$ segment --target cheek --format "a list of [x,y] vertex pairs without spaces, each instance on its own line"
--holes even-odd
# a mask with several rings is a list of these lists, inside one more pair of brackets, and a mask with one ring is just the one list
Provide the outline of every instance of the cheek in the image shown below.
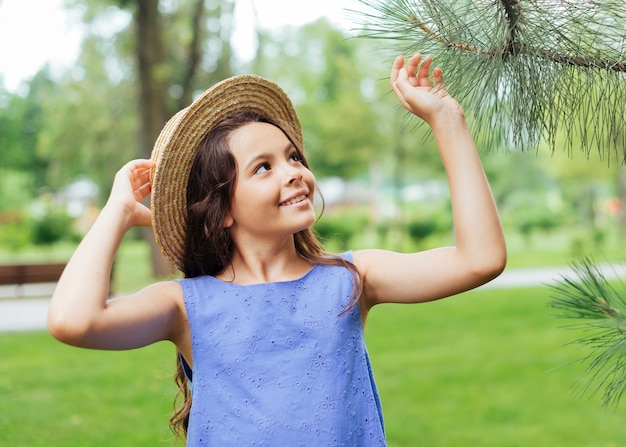
[[314,175],[310,170],[306,169],[305,168],[305,172],[303,175],[303,179],[305,183],[309,186],[312,191],[314,191],[316,186],[316,180]]
[[258,211],[265,212],[265,207],[277,204],[279,200],[280,189],[269,182],[242,182],[238,184],[233,196],[231,203],[231,209],[237,209],[239,213],[253,214]]
[[312,203],[315,203],[315,199],[317,191],[317,189],[316,180],[314,176],[311,172],[307,170],[307,174],[303,176],[303,179],[309,189],[310,193],[310,199]]

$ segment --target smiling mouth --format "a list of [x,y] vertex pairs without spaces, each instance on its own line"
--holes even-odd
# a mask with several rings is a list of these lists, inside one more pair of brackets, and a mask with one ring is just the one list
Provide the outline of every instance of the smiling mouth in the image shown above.
[[295,197],[288,201],[281,203],[280,206],[287,206],[295,204],[303,201],[307,199],[307,196],[303,194],[302,195]]

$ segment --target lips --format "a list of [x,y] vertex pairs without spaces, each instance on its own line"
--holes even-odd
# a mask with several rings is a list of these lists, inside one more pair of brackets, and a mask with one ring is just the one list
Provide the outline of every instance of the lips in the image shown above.
[[305,194],[300,194],[285,201],[279,204],[281,205],[278,206],[287,206],[295,204],[303,201],[307,199],[307,195]]

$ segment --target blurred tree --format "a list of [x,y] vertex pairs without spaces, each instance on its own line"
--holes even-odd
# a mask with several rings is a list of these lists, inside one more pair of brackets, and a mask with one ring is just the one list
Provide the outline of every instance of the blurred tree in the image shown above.
[[601,195],[606,195],[605,190],[609,191],[611,195],[618,196],[619,179],[624,168],[615,163],[610,165],[595,157],[588,158],[581,154],[573,154],[568,157],[564,152],[554,152],[548,161],[548,156],[541,157],[546,171],[551,174],[559,181],[565,200],[576,205],[579,223],[590,229],[596,226],[596,217],[599,200],[605,198]]
[[122,57],[117,57],[119,42],[111,44],[105,36],[89,34],[83,42],[83,49],[76,66],[61,77],[41,95],[40,104],[44,111],[42,118],[37,152],[48,161],[46,176],[47,185],[55,191],[63,187],[70,181],[87,175],[98,184],[103,195],[109,191],[114,172],[129,159],[141,155],[137,149],[135,132],[137,120],[133,103],[124,100],[134,95],[133,85],[123,78],[130,68]]
[[[1,139],[0,150],[3,170],[18,171],[29,176],[29,181],[24,184],[26,197],[31,196],[40,188],[46,184],[45,174],[48,161],[37,152],[40,129],[45,115],[41,103],[46,91],[50,89],[53,84],[49,77],[47,67],[43,67],[30,81],[28,93],[22,96],[4,91],[0,91],[0,135]],[[0,195],[4,195],[5,191],[0,191]]]
[[324,18],[299,28],[290,27],[272,35],[261,33],[259,37],[260,49],[253,64],[255,71],[274,80],[284,87],[294,102],[303,127],[307,155],[314,171],[319,177],[334,176],[349,178],[366,172],[374,154],[380,153],[385,137],[378,123],[380,119],[372,104],[379,99],[380,93],[373,74],[355,68],[361,66],[362,56],[359,52],[358,41],[347,39],[343,33],[334,27]]
[[547,173],[542,164],[542,160],[536,153],[522,153],[515,151],[498,151],[490,154],[484,161],[484,168],[489,179],[495,199],[499,207],[506,207],[511,200],[515,200],[515,196],[521,193],[531,195],[543,195],[548,190],[556,186],[554,178]]
[[308,158],[317,177],[368,178],[374,182],[390,180],[399,187],[408,182],[414,182],[416,177],[443,174],[436,147],[425,132],[414,133],[400,132],[405,126],[404,115],[391,91],[388,81],[389,65],[377,46],[359,39],[349,38],[325,19],[321,18],[300,28],[287,28],[272,34],[259,30],[259,49],[252,65],[254,71],[277,81],[286,89],[293,100],[302,122]]
[[[198,86],[203,89],[215,81],[233,75],[231,43],[235,1],[198,0],[163,2],[156,0],[68,0],[67,7],[80,11],[89,31],[81,57],[81,66],[74,69],[74,75],[80,79],[69,79],[66,88],[75,91],[76,104],[66,104],[64,113],[51,117],[47,149],[62,146],[68,148],[65,154],[89,154],[95,165],[90,172],[99,172],[111,181],[114,172],[123,162],[135,157],[149,158],[154,142],[168,118],[181,108],[189,104]],[[153,273],[157,276],[169,275],[173,269],[161,255],[154,242],[152,232],[148,230],[144,233],[151,246]],[[59,123],[63,118],[87,109],[91,112],[84,115],[83,136],[76,143],[72,143],[75,133]],[[67,160],[60,156],[57,166],[64,166],[55,177],[68,177]],[[136,114],[126,109],[130,103],[124,99],[136,96]],[[110,23],[126,23],[111,35]],[[139,148],[130,134],[137,127]]]

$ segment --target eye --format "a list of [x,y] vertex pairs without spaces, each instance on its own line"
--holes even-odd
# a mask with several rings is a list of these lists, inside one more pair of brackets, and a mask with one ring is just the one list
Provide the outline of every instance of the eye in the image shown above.
[[302,159],[297,151],[295,151],[291,153],[289,157],[289,160],[293,162],[302,162]]
[[254,173],[256,174],[260,174],[264,173],[269,172],[271,168],[270,167],[269,163],[262,163],[255,169]]

